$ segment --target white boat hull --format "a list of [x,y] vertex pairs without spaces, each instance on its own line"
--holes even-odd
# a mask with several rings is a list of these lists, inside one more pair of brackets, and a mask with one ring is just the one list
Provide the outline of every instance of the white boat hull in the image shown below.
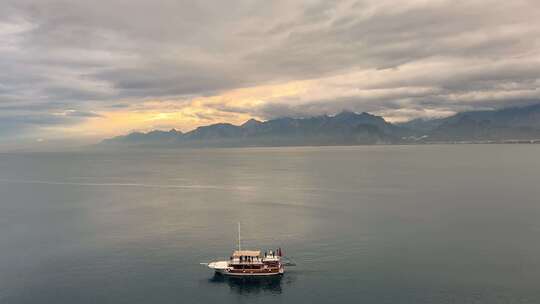
[[245,270],[236,270],[229,266],[229,263],[226,261],[217,261],[215,262],[210,262],[208,265],[209,268],[214,269],[216,273],[226,276],[235,277],[261,277],[276,276],[281,275],[285,272],[283,266],[279,267],[278,271],[267,269],[269,270],[261,271],[247,269]]
[[263,277],[274,276],[283,275],[284,272],[281,268],[279,272],[270,272],[266,273],[262,272],[254,273],[256,272],[238,272],[232,273],[226,270],[216,270],[216,273],[218,273],[225,276],[238,277]]

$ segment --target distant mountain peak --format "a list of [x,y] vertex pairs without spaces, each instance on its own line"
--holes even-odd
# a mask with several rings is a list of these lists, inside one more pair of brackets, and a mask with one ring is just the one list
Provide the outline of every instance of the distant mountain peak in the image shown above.
[[264,123],[256,119],[252,118],[242,124],[241,127],[246,128],[250,128],[256,126],[257,126]]
[[382,118],[382,117],[366,112],[360,112],[360,113],[349,110],[342,110],[341,112],[337,113],[334,117],[338,118],[341,117],[363,117],[361,116],[368,117],[377,117]]
[[349,110],[343,110],[334,116],[337,118],[338,117],[347,117],[359,115],[357,113]]

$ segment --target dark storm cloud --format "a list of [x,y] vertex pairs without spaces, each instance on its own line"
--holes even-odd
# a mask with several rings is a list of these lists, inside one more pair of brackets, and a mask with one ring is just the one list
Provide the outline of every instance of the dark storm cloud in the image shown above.
[[[163,98],[213,95],[225,90],[262,84],[321,78],[321,86],[333,88],[335,95],[277,99],[255,108],[231,105],[213,105],[223,111],[273,117],[293,113],[299,116],[313,114],[334,113],[343,109],[378,112],[431,109],[446,111],[523,103],[539,99],[540,69],[540,4],[535,0],[497,1],[493,0],[449,1],[369,1],[173,1],[113,0],[101,2],[82,0],[7,0],[0,3],[0,111],[5,129],[15,131],[18,127],[71,124],[89,117],[81,114],[114,108],[128,109],[150,98]],[[340,75],[347,79],[345,87],[358,93],[339,94],[340,83],[329,85],[323,79]],[[25,111],[28,119],[24,120],[16,111]]]
[[185,63],[180,63],[165,65],[159,62],[141,67],[110,69],[94,74],[93,76],[106,81],[113,83],[120,97],[147,97],[198,94],[203,94],[233,87],[244,82],[239,77],[241,71],[228,71],[217,66],[213,68],[208,66]]

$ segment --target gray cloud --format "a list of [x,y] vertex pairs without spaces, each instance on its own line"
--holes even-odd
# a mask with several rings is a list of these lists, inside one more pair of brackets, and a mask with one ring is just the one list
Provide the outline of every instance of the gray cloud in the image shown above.
[[[41,126],[71,124],[85,120],[101,109],[134,107],[148,99],[212,95],[228,89],[295,80],[318,80],[336,94],[321,92],[310,97],[272,100],[256,108],[226,105],[213,105],[223,111],[273,117],[293,113],[297,116],[337,112],[344,108],[357,111],[369,111],[391,115],[392,111],[417,115],[431,111],[453,111],[533,102],[539,100],[540,68],[540,6],[537,0],[404,1],[374,0],[352,1],[175,1],[111,0],[106,2],[55,0],[7,0],[0,3],[0,109],[2,134],[20,134],[22,130],[34,130]],[[340,93],[342,87],[350,92]]]
[[[8,113],[8,115],[4,114],[0,115],[0,134],[2,141],[9,140],[19,137],[24,139],[30,135],[25,133],[28,131],[34,131],[38,127],[50,127],[68,125],[76,123],[78,120],[78,116],[65,115],[45,114],[40,113],[34,114],[16,114]],[[37,132],[31,136],[34,137],[40,137],[43,133]]]

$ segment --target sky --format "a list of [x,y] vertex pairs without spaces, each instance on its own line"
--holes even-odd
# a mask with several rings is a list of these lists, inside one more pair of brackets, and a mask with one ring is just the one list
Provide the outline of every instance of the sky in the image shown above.
[[523,105],[540,101],[540,2],[536,0],[497,1],[493,0],[336,0],[331,1],[251,0],[230,1],[134,0],[1,0],[0,5],[0,147],[89,143],[130,132],[173,128],[184,131],[217,122],[241,123],[250,118],[265,120],[285,116],[304,117],[323,114],[331,115],[344,110],[375,113],[392,122],[447,116],[459,111]]

